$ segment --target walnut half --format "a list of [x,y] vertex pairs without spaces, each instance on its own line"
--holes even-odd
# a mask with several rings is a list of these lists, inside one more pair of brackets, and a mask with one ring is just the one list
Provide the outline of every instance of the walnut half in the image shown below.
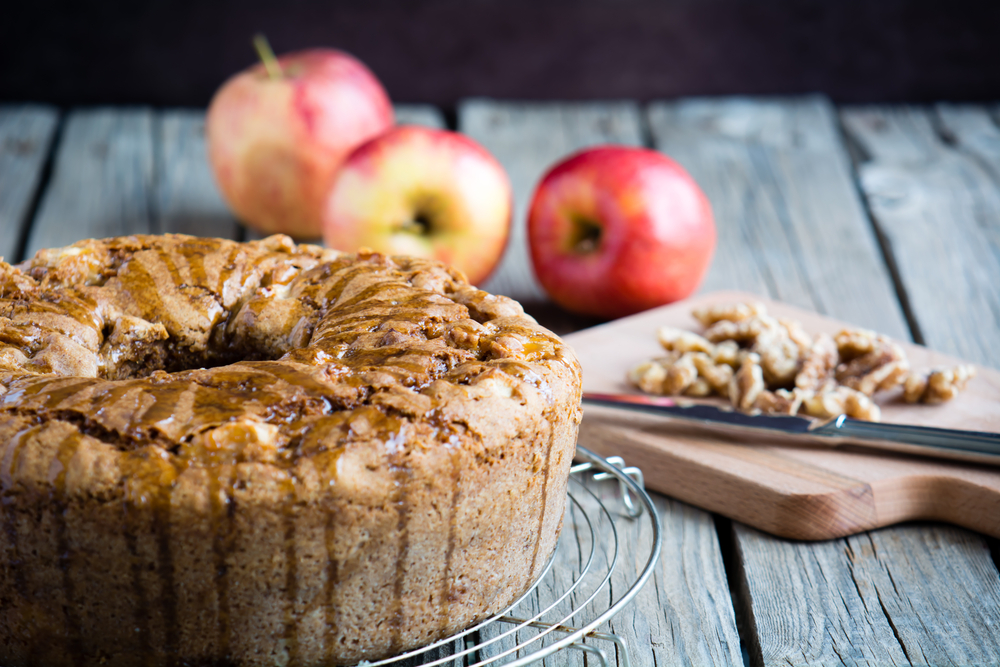
[[751,411],[758,397],[765,389],[765,385],[759,356],[755,354],[749,354],[743,360],[739,369],[735,374],[730,382],[729,389],[729,397],[733,405],[743,411]]
[[909,370],[909,363],[904,352],[899,345],[881,335],[873,340],[869,351],[854,357],[847,362],[837,365],[836,378],[839,383],[870,396],[877,391],[888,391],[902,383]]
[[950,369],[937,370],[926,373],[911,373],[905,378],[903,398],[908,403],[922,403],[935,404],[945,402],[955,397],[959,391],[965,389],[968,383],[976,374],[975,367],[971,365],[960,365]]
[[837,417],[843,414],[855,419],[870,421],[880,421],[880,407],[873,402],[871,398],[863,393],[845,386],[837,386],[817,393],[805,399],[803,405],[805,412],[811,416],[826,419]]
[[695,381],[698,377],[698,372],[693,359],[694,353],[675,354],[641,363],[630,371],[629,380],[640,389],[648,393],[663,395],[679,395],[684,393]]

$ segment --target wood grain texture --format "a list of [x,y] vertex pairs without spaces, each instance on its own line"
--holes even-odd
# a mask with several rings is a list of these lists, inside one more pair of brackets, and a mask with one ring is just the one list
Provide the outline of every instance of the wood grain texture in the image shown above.
[[20,261],[16,255],[25,225],[29,223],[30,209],[40,183],[43,169],[57,128],[59,113],[52,107],[23,105],[0,107],[0,257],[10,262]]
[[701,290],[738,289],[750,291],[877,330],[897,338],[910,337],[884,261],[854,184],[850,163],[837,129],[836,115],[829,101],[821,97],[785,99],[690,99],[669,103],[653,103],[648,113],[655,146],[678,161],[698,181],[711,201],[719,234],[717,253]]
[[197,110],[171,110],[159,113],[155,121],[156,159],[155,201],[157,222],[156,228],[159,233],[176,233],[234,239],[240,234],[239,226],[224,202],[216,185],[207,159],[204,132],[204,112]]
[[946,144],[953,146],[973,158],[979,160],[983,167],[995,178],[1000,177],[1000,127],[998,127],[997,118],[990,109],[982,105],[941,103],[934,108],[938,121],[938,129],[942,138]]
[[641,121],[638,106],[629,102],[612,103],[544,104],[513,103],[476,99],[461,102],[458,111],[458,129],[480,143],[502,163],[511,180],[515,204],[510,237],[501,265],[481,287],[489,292],[506,295],[529,304],[547,301],[547,297],[534,276],[528,251],[526,231],[526,214],[534,188],[546,171],[571,153],[588,146],[606,143],[642,145]]
[[[984,364],[1000,366],[997,347],[1000,324],[1000,182],[993,145],[999,133],[987,123],[985,109],[982,114],[945,107],[940,117],[928,109],[908,107],[846,109],[840,114],[846,131],[860,149],[858,169],[862,189],[896,267],[915,323],[926,345]],[[946,137],[938,130],[943,125]]]
[[907,525],[794,549],[747,527],[734,525],[753,622],[750,650],[757,664],[776,665],[864,664],[869,665],[988,665],[1000,661],[1000,610],[1000,583],[988,550],[976,535],[949,526]]
[[55,159],[51,179],[30,232],[26,256],[32,256],[38,249],[66,245],[85,238],[98,238],[156,231],[152,209],[154,172],[153,113],[147,109],[95,109],[70,112]]
[[[737,665],[741,662],[739,638],[718,539],[711,516],[699,509],[654,493],[653,500],[663,521],[663,531],[661,559],[653,578],[631,603],[609,621],[608,629],[624,638],[634,665]],[[591,605],[594,610],[607,609],[623,590],[621,582],[634,580],[643,565],[638,556],[648,554],[652,533],[645,521],[632,522],[623,518],[618,521],[623,554],[610,590]],[[618,491],[615,484],[605,483],[598,488],[599,497],[609,506],[615,507]]]

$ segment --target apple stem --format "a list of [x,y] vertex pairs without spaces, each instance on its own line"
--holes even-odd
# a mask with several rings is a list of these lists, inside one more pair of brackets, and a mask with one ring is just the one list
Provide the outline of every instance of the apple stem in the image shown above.
[[253,39],[253,45],[270,78],[276,80],[283,78],[283,73],[280,64],[277,59],[266,38],[263,34],[256,34]]

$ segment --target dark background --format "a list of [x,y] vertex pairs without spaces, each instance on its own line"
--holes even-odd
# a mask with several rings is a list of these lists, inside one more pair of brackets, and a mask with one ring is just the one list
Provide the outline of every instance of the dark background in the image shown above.
[[373,69],[396,102],[431,102],[449,108],[462,97],[485,96],[520,99],[670,98],[682,95],[826,92],[837,102],[992,100],[1000,96],[1000,3],[960,0],[348,0],[123,2],[17,1],[0,11],[0,101],[35,101],[59,104],[100,104],[205,105],[223,79],[254,61],[249,39],[257,30],[266,33],[278,53],[311,46],[334,46],[355,54]]

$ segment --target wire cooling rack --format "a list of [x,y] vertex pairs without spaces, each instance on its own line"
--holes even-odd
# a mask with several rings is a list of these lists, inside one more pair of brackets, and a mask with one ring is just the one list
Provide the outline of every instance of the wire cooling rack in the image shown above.
[[[615,652],[606,653],[606,648],[616,648],[619,667],[631,667],[627,645],[616,635],[594,631],[631,601],[651,576],[660,553],[661,531],[658,513],[644,488],[641,470],[626,466],[620,457],[603,458],[578,446],[575,464],[571,470],[569,496],[562,534],[557,549],[533,587],[507,609],[484,622],[428,646],[395,657],[363,665],[370,667],[446,666],[450,667],[521,666],[535,663],[562,650],[582,651],[599,665],[613,665]],[[646,563],[634,568],[619,568],[623,553],[619,532],[623,522],[648,521],[651,529],[647,553],[628,552],[629,563]],[[610,496],[602,485],[605,481],[618,482],[618,495]]]

